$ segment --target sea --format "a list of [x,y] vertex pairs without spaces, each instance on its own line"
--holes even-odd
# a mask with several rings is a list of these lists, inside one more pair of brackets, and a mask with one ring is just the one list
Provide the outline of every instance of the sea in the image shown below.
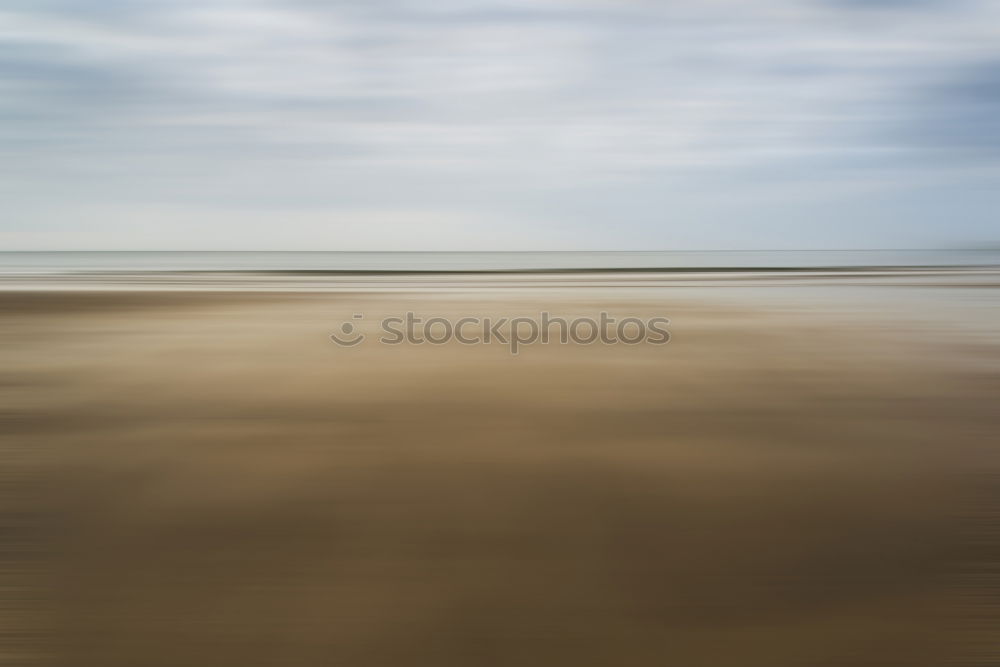
[[446,272],[495,272],[655,270],[673,271],[902,268],[1000,267],[1000,249],[968,250],[876,250],[637,251],[559,252],[347,252],[327,251],[305,252],[130,251],[0,252],[0,275],[47,275],[128,272],[328,272],[333,273],[404,272],[423,273]]

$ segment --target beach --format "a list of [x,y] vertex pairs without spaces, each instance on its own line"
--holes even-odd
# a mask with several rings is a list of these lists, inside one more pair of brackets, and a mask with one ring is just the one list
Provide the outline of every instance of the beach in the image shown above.
[[1000,667],[1000,2],[921,0],[393,0],[366,2],[324,0],[8,0],[0,15],[0,667]]
[[[932,296],[891,278],[885,294],[862,286],[830,298],[780,291],[792,277],[768,277],[748,292],[654,286],[626,277],[565,276],[489,289],[496,277],[443,276],[432,283],[396,280],[324,290],[292,285],[185,289],[173,280],[135,289],[84,283],[0,290],[6,525],[18,545],[4,555],[11,648],[0,663],[118,667],[173,665],[620,665],[739,666],[992,664],[997,655],[998,570],[1000,343],[994,330],[995,286],[933,286]],[[410,312],[441,318],[534,316],[543,311],[564,317],[668,317],[669,344],[530,344],[514,355],[503,344],[381,344],[377,323]],[[345,322],[356,323],[364,344],[342,347],[329,338]]]

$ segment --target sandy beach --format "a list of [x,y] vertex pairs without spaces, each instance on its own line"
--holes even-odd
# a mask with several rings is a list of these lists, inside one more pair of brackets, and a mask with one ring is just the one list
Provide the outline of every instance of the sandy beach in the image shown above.
[[[6,526],[17,538],[4,555],[9,647],[0,664],[55,664],[79,667],[302,665],[386,666],[553,665],[797,666],[995,664],[997,644],[997,517],[1000,507],[996,435],[1000,421],[1000,343],[987,327],[969,330],[938,317],[910,321],[876,308],[801,309],[780,298],[732,303],[685,294],[600,291],[453,293],[56,290],[0,291]],[[369,331],[381,317],[411,311],[444,317],[536,313],[544,309],[567,316],[602,312],[670,318],[669,345],[533,345],[514,357],[502,345],[333,345],[329,334],[361,311]]]

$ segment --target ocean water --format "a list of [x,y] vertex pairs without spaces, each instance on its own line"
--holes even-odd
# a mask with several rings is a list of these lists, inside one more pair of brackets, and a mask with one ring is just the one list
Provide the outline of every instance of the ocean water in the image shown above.
[[776,251],[502,252],[88,252],[0,252],[0,273],[27,275],[122,272],[207,271],[253,272],[275,271],[358,272],[510,271],[663,269],[667,270],[730,269],[858,268],[869,267],[951,267],[1000,266],[1000,250],[784,250]]

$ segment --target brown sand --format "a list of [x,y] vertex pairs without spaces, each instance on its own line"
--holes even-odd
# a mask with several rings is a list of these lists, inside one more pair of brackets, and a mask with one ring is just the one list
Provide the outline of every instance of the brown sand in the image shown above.
[[677,302],[635,304],[562,298],[560,314],[667,314],[674,338],[668,346],[535,346],[512,358],[502,346],[334,346],[326,336],[356,311],[370,318],[413,310],[429,314],[530,314],[552,304],[524,296],[481,302],[438,296],[283,294],[0,292],[7,513],[6,587],[20,592],[6,608],[8,648],[0,664],[29,664],[32,657],[75,667],[326,665],[366,667],[509,665],[737,667],[985,664],[997,634],[992,596],[996,508],[1000,506],[995,450],[1000,392],[996,340],[877,328],[866,322]]

